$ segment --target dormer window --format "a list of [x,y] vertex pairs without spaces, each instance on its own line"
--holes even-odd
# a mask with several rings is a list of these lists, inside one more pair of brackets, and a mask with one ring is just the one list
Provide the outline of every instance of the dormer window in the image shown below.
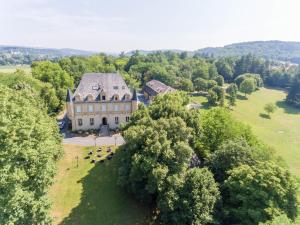
[[88,102],[89,101],[93,101],[93,97],[90,93],[87,97]]
[[105,101],[106,100],[106,96],[104,95],[101,96],[102,101]]
[[116,93],[113,97],[114,102],[115,101],[118,101],[119,99],[119,97]]
[[129,94],[125,94],[125,100],[130,100],[130,95]]
[[75,95],[75,101],[81,101],[81,99],[80,95],[76,94],[78,95]]

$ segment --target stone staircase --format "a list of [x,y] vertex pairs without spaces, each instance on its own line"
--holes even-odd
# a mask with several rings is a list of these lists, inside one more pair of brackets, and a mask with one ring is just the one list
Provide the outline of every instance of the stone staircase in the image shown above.
[[100,127],[99,136],[101,137],[105,136],[109,136],[110,134],[109,129],[109,125],[101,125]]

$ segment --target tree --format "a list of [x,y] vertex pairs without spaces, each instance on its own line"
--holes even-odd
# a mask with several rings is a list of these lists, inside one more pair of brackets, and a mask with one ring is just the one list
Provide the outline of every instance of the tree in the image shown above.
[[207,82],[208,81],[202,78],[197,78],[196,80],[195,78],[194,85],[196,91],[207,91],[207,86],[208,88]]
[[[234,140],[238,138],[244,138],[248,144],[248,145],[253,146],[257,144],[257,140],[251,131],[249,127],[233,119],[233,118],[228,110],[224,108],[217,107],[209,110],[203,113],[201,119],[202,130],[201,135],[199,138],[202,147],[201,150],[206,152],[211,153],[215,151],[226,141],[230,140]],[[199,157],[201,156],[201,152],[196,152]]]
[[274,111],[278,108],[274,105],[276,104],[271,103],[267,103],[264,107],[264,109],[270,118],[270,114],[276,112]]
[[220,59],[216,62],[216,66],[219,74],[223,76],[226,81],[231,81],[233,77],[234,70],[232,65],[234,64],[232,63],[230,63],[224,59]]
[[255,150],[249,146],[245,140],[241,139],[233,140],[226,141],[219,147],[217,151],[213,152],[209,158],[207,164],[209,168],[213,173],[215,178],[217,182],[223,183],[227,176],[227,172],[232,169],[239,166],[244,164],[249,165],[254,165],[256,162],[256,158],[254,152]]
[[214,106],[217,105],[218,99],[218,95],[213,90],[209,90],[208,93],[207,97],[208,103],[210,106]]
[[226,224],[241,224],[250,225],[271,220],[275,217],[285,213],[290,219],[294,220],[297,215],[297,209],[298,205],[297,198],[297,186],[294,177],[286,170],[278,166],[271,162],[261,162],[254,166],[242,165],[233,169],[228,173],[229,177],[224,183],[223,189],[224,189],[223,201],[224,207],[224,220]]
[[217,82],[214,80],[207,80],[207,88],[208,90],[213,88],[213,87],[217,86]]
[[288,93],[286,100],[287,103],[294,106],[299,107],[300,107],[300,73],[294,77],[292,86]]
[[253,79],[249,78],[245,79],[240,85],[240,91],[245,94],[245,97],[247,94],[251,94],[255,89],[255,84]]
[[220,75],[215,78],[215,79],[218,85],[219,86],[223,86],[224,84],[224,80],[223,76],[220,76]]
[[212,215],[214,211],[214,207],[219,197],[219,190],[211,172],[206,168],[195,168],[187,171],[185,174],[172,176],[167,179],[166,190],[159,196],[158,207],[160,211],[160,216],[164,224],[168,225],[197,224],[206,224],[213,221]]
[[293,225],[292,221],[284,214],[280,215],[276,217],[275,217],[271,220],[268,221],[264,223],[259,223],[259,225]]
[[249,78],[253,79],[254,80],[255,88],[255,89],[263,86],[263,81],[260,75],[259,74],[249,73],[244,73],[246,74],[242,74],[235,78],[235,80],[234,80],[237,85],[240,86],[241,83],[245,80]]
[[56,163],[62,154],[61,138],[55,120],[48,116],[45,109],[43,109],[38,96],[29,88],[24,88],[20,90],[13,90],[0,85],[0,122],[1,126],[0,133],[0,152],[1,156],[0,171],[1,175],[0,184],[0,224],[6,225],[15,224],[31,224],[35,225],[42,224],[52,224],[48,213],[50,206],[49,202],[46,196],[49,187],[52,183],[56,170]]
[[217,99],[218,102],[220,106],[224,106],[225,100],[225,92],[223,88],[219,86],[216,86],[212,88],[212,92],[213,91],[216,93],[218,98]]
[[236,84],[233,83],[231,84],[227,87],[226,91],[229,96],[229,104],[232,106],[234,106],[236,102],[238,88]]
[[51,84],[42,82],[38,80],[19,71],[16,72],[12,74],[2,74],[0,77],[0,83],[12,89],[19,90],[30,88],[36,95],[42,99],[44,105],[47,110],[48,114],[54,114],[58,112],[59,108],[59,101],[56,95],[55,89],[53,88]]
[[191,137],[191,129],[187,127],[184,121],[178,117],[167,119],[162,118],[155,121],[151,120],[145,121],[147,120],[140,121],[138,125],[132,126],[124,132],[124,137],[127,143],[122,147],[125,151],[123,157],[123,161],[120,168],[120,173],[119,180],[120,184],[124,186],[139,199],[145,201],[154,201],[160,191],[162,191],[165,185],[166,179],[170,176],[183,172],[188,168],[189,162],[192,155],[192,150],[189,145],[188,142]]
[[45,62],[34,62],[32,65],[32,73],[33,77],[41,81],[50,83],[54,88],[58,99],[59,99],[60,103],[60,109],[62,109],[65,103],[65,100],[67,89],[70,88],[72,89],[74,85],[74,81],[72,77],[65,71],[59,66],[59,64],[48,61],[43,61]]

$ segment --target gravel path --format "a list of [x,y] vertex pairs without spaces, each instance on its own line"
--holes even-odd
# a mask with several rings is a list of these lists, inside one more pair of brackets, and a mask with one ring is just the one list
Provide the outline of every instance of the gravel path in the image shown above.
[[122,136],[118,134],[111,136],[99,137],[94,136],[96,135],[90,135],[85,137],[73,136],[65,137],[63,140],[63,144],[70,144],[84,146],[94,146],[96,142],[97,147],[98,146],[113,145],[119,145],[117,146],[124,144],[125,142]]

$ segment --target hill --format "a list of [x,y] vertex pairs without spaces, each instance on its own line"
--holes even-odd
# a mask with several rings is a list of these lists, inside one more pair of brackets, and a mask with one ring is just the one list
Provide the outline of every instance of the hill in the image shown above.
[[295,63],[300,63],[300,42],[295,42],[273,41],[257,41],[253,42],[246,42],[238,43],[227,45],[223,47],[212,47],[200,49],[194,52],[197,54],[207,56],[219,57],[234,56],[238,56],[245,55],[250,53],[255,55],[259,57],[276,60],[289,61]]
[[0,45],[0,65],[6,65],[27,64],[31,64],[32,61],[41,60],[52,60],[60,58],[66,56],[72,56],[76,55],[81,56],[86,56],[91,55],[96,53],[96,52],[65,48],[65,49],[43,48],[24,47],[16,46],[12,46]]

